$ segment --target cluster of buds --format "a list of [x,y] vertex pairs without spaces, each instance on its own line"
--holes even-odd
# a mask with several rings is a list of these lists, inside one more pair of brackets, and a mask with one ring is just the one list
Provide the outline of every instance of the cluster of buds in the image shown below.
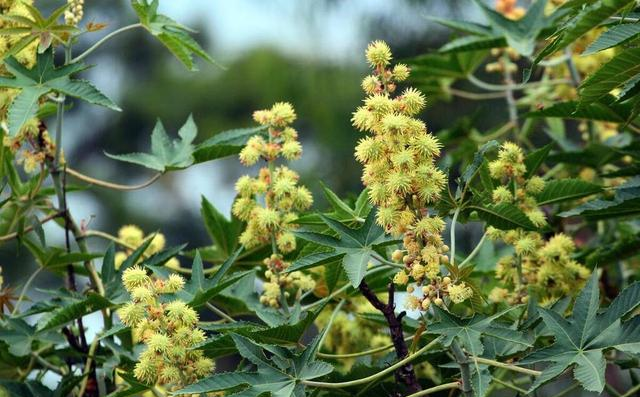
[[520,55],[517,51],[510,47],[508,47],[503,49],[495,48],[491,50],[491,55],[497,59],[493,62],[490,62],[485,65],[485,71],[488,73],[512,74],[518,71],[518,66],[515,62],[520,59]]
[[[490,300],[496,302],[506,302],[510,304],[525,303],[528,299],[528,287],[534,287],[541,299],[549,299],[578,290],[589,276],[589,270],[570,258],[576,246],[569,237],[563,234],[559,234],[547,241],[538,233],[520,229],[504,231],[489,227],[486,232],[490,239],[500,240],[514,247],[514,255],[505,256],[497,262],[496,277],[508,288],[497,287],[489,295]],[[492,196],[493,202],[514,204],[523,211],[535,226],[542,227],[547,224],[545,215],[540,209],[535,198],[545,187],[545,181],[539,176],[525,177],[527,171],[524,161],[524,152],[515,144],[506,141],[500,148],[497,159],[489,163],[489,170],[492,178],[500,180],[502,184],[494,189]]]
[[[461,303],[473,296],[473,290],[463,282],[454,283],[449,276],[442,277],[436,276],[427,283],[423,282],[418,284],[419,290],[419,294],[415,295],[416,289],[412,284],[407,287],[408,294],[406,305],[408,309],[427,311],[433,303],[440,307],[444,305],[447,299],[453,303]],[[394,279],[394,282],[399,282]]]
[[162,298],[162,294],[174,294],[184,287],[184,279],[176,274],[172,274],[165,280],[150,277],[144,269],[134,265],[124,271],[122,277],[123,284],[131,296],[131,301],[118,310],[122,323],[132,328],[134,339],[144,343],[147,347],[140,355],[139,360],[134,369],[134,377],[147,384],[161,384],[173,390],[177,390],[212,373],[214,369],[214,362],[204,356],[201,350],[194,349],[194,346],[206,339],[204,331],[197,327],[198,315],[195,310],[182,301],[178,300],[168,301]]
[[529,179],[525,178],[527,170],[524,161],[525,158],[524,153],[518,145],[510,142],[506,142],[501,145],[497,159],[489,163],[489,169],[491,177],[501,181],[501,185],[494,189],[492,193],[492,199],[496,204],[505,203],[511,203],[517,205],[527,216],[534,225],[541,227],[547,224],[545,214],[540,210],[534,196],[538,194],[545,188],[545,182],[540,176],[531,176]]
[[367,97],[353,115],[352,122],[354,127],[371,135],[360,140],[356,148],[355,158],[364,165],[362,181],[367,186],[371,203],[378,206],[377,221],[387,232],[397,236],[403,236],[404,250],[394,255],[395,260],[404,262],[406,269],[395,276],[396,284],[406,284],[411,276],[419,284],[436,279],[440,271],[440,264],[448,262],[447,249],[441,236],[446,224],[440,217],[429,214],[428,206],[436,203],[446,185],[446,175],[436,167],[435,160],[440,154],[441,145],[437,138],[427,132],[426,124],[414,117],[425,107],[425,98],[421,92],[409,87],[399,95],[393,96],[398,83],[409,77],[409,69],[404,65],[389,66],[393,55],[385,42],[375,41],[369,45],[366,51],[366,57],[373,70],[373,74],[365,78],[362,85]]
[[[502,286],[494,288],[489,295],[489,300],[495,303],[519,304],[527,302],[529,293],[534,293],[543,305],[554,302],[560,297],[574,294],[583,287],[590,275],[590,271],[572,258],[575,250],[574,241],[567,235],[561,233],[551,237],[547,242],[539,233],[514,230],[506,232],[491,230],[488,236],[493,239],[499,239],[510,245],[514,246],[515,253],[501,258],[497,263],[496,276],[500,281]],[[521,268],[520,273],[517,266]]]
[[242,176],[235,185],[238,196],[232,207],[233,214],[248,224],[238,240],[246,248],[267,244],[272,244],[273,255],[264,261],[266,266],[264,290],[260,300],[265,306],[280,307],[281,296],[288,297],[290,289],[306,290],[313,289],[315,285],[313,279],[298,272],[287,274],[283,273],[289,265],[280,254],[290,253],[296,249],[296,239],[292,231],[297,226],[292,222],[297,219],[299,211],[307,210],[314,202],[311,193],[306,187],[298,185],[299,175],[294,171],[283,165],[276,166],[275,162],[280,157],[289,160],[299,159],[303,150],[297,139],[299,133],[290,125],[296,120],[296,113],[290,103],[276,103],[271,108],[254,112],[253,117],[255,121],[267,129],[267,137],[256,135],[250,138],[238,157],[245,166],[252,166],[262,159],[267,164],[260,169],[256,177]]
[[[240,219],[247,222],[247,226],[239,241],[248,248],[267,243],[273,238],[280,252],[287,253],[296,249],[296,242],[291,230],[295,225],[290,223],[298,217],[297,212],[309,208],[313,201],[312,195],[306,187],[298,185],[299,174],[285,166],[275,166],[274,162],[280,155],[289,161],[301,157],[302,149],[297,139],[297,132],[289,125],[297,118],[293,107],[287,103],[277,103],[269,110],[254,111],[254,119],[260,124],[268,128],[268,140],[259,135],[251,137],[240,153],[240,161],[247,166],[253,165],[260,159],[264,159],[268,165],[260,169],[257,177],[243,176],[235,183],[238,196],[231,211]],[[264,198],[262,206],[259,198]]]
[[497,12],[503,15],[507,18],[513,20],[517,20],[521,18],[525,15],[526,11],[524,8],[517,5],[517,0],[496,0],[495,8]]
[[290,297],[290,290],[294,290],[299,297],[305,291],[309,291],[315,289],[316,283],[312,277],[299,271],[295,271],[288,273],[283,273],[291,264],[284,260],[281,255],[276,254],[272,254],[271,257],[265,259],[263,263],[267,268],[264,275],[266,280],[263,285],[263,293],[259,299],[262,304],[276,308],[280,307],[280,300],[283,294],[285,299]]
[[[120,228],[118,232],[118,238],[126,248],[126,250],[116,252],[114,260],[116,270],[120,268],[122,264],[133,252],[136,249],[148,241],[151,240],[148,246],[141,257],[148,257],[162,251],[165,247],[166,241],[165,236],[161,233],[153,233],[145,236],[143,231],[137,225],[125,225]],[[168,260],[165,265],[169,268],[174,269],[180,269],[180,264],[178,259],[174,257]]]
[[67,0],[68,7],[64,14],[65,24],[72,26],[77,26],[82,19],[84,15],[84,0]]

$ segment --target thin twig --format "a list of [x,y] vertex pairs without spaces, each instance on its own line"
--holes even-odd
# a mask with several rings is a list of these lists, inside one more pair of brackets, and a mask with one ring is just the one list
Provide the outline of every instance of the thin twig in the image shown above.
[[213,312],[217,315],[221,317],[225,320],[229,322],[234,323],[238,321],[236,320],[223,311],[212,304],[208,302],[205,303],[205,304],[207,308]]
[[485,232],[476,246],[468,256],[460,263],[459,268],[462,268],[476,256],[480,250],[487,236],[487,232]]
[[[38,221],[39,224],[44,224],[51,220],[52,220],[63,215],[60,211],[55,213],[47,216],[39,220]],[[14,232],[3,236],[0,236],[0,242],[8,241],[17,237],[18,237],[19,233],[18,232]],[[27,233],[33,230],[35,226],[29,226],[23,229],[21,233],[22,234]]]
[[70,175],[78,179],[91,184],[98,186],[115,190],[124,191],[132,191],[142,189],[149,186],[159,179],[163,175],[162,173],[158,173],[148,180],[142,183],[134,185],[126,185],[114,183],[90,177],[79,172],[73,169],[67,167],[66,172]]
[[125,31],[141,27],[144,27],[140,22],[135,24],[129,25],[118,29],[106,35],[101,39],[94,44],[89,48],[79,55],[68,62],[70,63],[74,63],[78,62],[83,59],[90,54],[107,41],[113,37]]

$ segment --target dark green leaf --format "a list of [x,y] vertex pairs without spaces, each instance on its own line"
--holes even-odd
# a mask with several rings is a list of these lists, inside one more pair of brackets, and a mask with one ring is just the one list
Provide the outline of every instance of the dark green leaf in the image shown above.
[[535,197],[537,198],[538,205],[543,205],[570,200],[573,200],[601,192],[602,191],[602,187],[580,179],[558,179],[546,183],[543,191]]

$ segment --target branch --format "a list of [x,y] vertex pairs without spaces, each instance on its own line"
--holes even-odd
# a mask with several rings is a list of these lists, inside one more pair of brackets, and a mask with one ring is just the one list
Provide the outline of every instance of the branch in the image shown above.
[[73,169],[66,167],[66,173],[78,179],[91,184],[98,186],[115,190],[125,191],[129,191],[138,190],[146,187],[152,184],[162,176],[162,173],[158,173],[148,180],[140,184],[134,185],[126,185],[114,183],[90,177],[79,172]]
[[[49,215],[38,221],[39,224],[43,224],[47,222],[63,215],[63,213],[61,212],[56,212],[56,213]],[[18,237],[19,233],[18,232],[14,232],[3,236],[0,236],[0,242],[8,241],[17,237]],[[25,228],[24,228],[21,233],[26,233],[32,231],[34,228],[34,226],[29,226]]]
[[140,22],[135,24],[129,25],[118,29],[108,34],[94,44],[92,46],[76,57],[69,61],[69,63],[75,63],[83,59],[98,48],[107,41],[113,37],[125,31],[141,27],[143,26]]
[[[398,316],[395,315],[394,292],[394,284],[389,282],[388,293],[388,304],[383,304],[364,280],[360,283],[359,289],[365,298],[378,310],[383,314],[388,324],[392,341],[396,352],[396,356],[400,359],[404,358],[408,356],[408,350],[404,336],[402,326],[402,319],[407,313],[402,311]],[[402,366],[397,369],[395,374],[396,382],[405,384],[409,392],[414,393],[420,391],[421,387],[418,381],[412,364],[408,363]]]
[[434,347],[440,343],[442,337],[438,337],[414,353],[379,372],[364,378],[345,382],[331,383],[302,380],[301,383],[311,387],[328,388],[344,388],[372,382],[385,376],[408,363]]

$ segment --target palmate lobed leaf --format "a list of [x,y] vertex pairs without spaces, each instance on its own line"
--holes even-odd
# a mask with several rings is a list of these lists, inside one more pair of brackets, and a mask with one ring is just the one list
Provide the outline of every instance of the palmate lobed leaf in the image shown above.
[[367,266],[375,247],[392,244],[397,241],[384,234],[384,230],[375,223],[375,211],[370,211],[363,225],[357,229],[353,229],[340,222],[321,214],[319,216],[328,227],[338,234],[339,239],[324,234],[306,231],[297,231],[293,233],[300,238],[331,249],[331,252],[314,253],[299,259],[286,271],[292,271],[317,266],[328,263],[342,255],[342,266],[352,285],[357,288],[360,284],[367,270]]
[[194,31],[166,16],[158,13],[159,0],[132,0],[131,3],[134,10],[138,16],[142,25],[166,47],[186,68],[192,71],[198,70],[193,61],[194,56],[197,56],[212,64],[217,64],[195,40],[189,35]]
[[526,364],[545,362],[551,363],[531,387],[530,392],[561,374],[569,367],[574,367],[574,376],[587,391],[603,392],[605,385],[605,365],[604,351],[612,349],[633,353],[640,353],[640,335],[637,331],[640,322],[637,316],[623,323],[622,318],[640,305],[640,283],[636,282],[627,288],[602,312],[598,312],[600,300],[597,271],[594,271],[592,277],[576,299],[572,315],[566,319],[556,312],[546,309],[539,309],[544,323],[555,337],[555,343],[549,347],[539,350],[524,358],[521,363]]
[[[239,354],[258,368],[255,372],[240,372],[215,374],[173,393],[179,395],[226,390],[240,386],[248,386],[234,396],[259,396],[265,393],[275,397],[287,397],[304,395],[304,385],[299,381],[317,378],[332,372],[333,368],[330,364],[315,360],[315,355],[319,346],[320,334],[300,352],[274,345],[268,345],[238,334],[230,334],[232,339]],[[267,359],[266,352],[271,353]]]
[[51,92],[56,92],[115,110],[120,111],[118,106],[86,80],[72,79],[71,75],[86,69],[85,65],[78,63],[67,65],[57,68],[54,63],[53,51],[51,49],[37,55],[35,67],[29,69],[22,65],[16,58],[12,57],[3,60],[4,65],[14,77],[0,77],[0,87],[15,88],[20,90],[9,107],[8,115],[9,135],[13,136],[19,132],[22,127],[27,121],[35,116],[39,108],[39,101],[42,96]]

